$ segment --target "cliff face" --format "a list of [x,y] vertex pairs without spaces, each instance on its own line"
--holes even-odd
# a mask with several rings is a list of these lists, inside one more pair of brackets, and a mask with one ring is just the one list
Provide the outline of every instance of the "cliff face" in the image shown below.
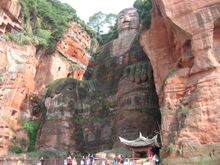
[[[71,46],[72,51],[68,52],[63,49],[61,43],[58,43],[55,53],[49,55],[44,49],[37,52],[35,46],[20,46],[15,43],[5,41],[1,35],[0,48],[0,53],[1,57],[0,64],[0,126],[0,155],[7,154],[9,146],[16,146],[21,147],[23,151],[27,151],[28,137],[26,131],[20,131],[21,123],[26,119],[39,119],[43,110],[43,107],[39,106],[39,102],[42,102],[41,95],[49,82],[61,78],[72,77],[76,79],[81,79],[87,67],[89,56],[86,48],[90,49],[90,39],[87,33],[83,31],[82,27],[75,23],[72,23],[64,38],[65,47]],[[16,1],[12,0],[8,1],[2,0],[0,3],[0,32],[3,34],[7,32],[17,31],[21,30],[20,11],[20,6]],[[78,51],[76,57],[72,58],[74,51]],[[21,145],[22,140],[25,141],[25,145]]]
[[[120,16],[124,19],[130,18],[126,21],[121,23],[119,38],[102,47],[92,61],[90,61],[90,51],[94,51],[91,45],[91,40],[89,36],[79,24],[73,22],[64,36],[63,40],[57,43],[55,52],[51,53],[43,49],[38,50],[33,46],[29,45],[25,46],[20,46],[15,43],[5,41],[3,33],[22,30],[20,16],[20,7],[16,0],[4,0],[0,2],[1,11],[0,20],[0,28],[2,35],[0,43],[0,53],[1,57],[0,66],[0,147],[0,155],[6,155],[11,146],[20,148],[25,152],[28,147],[28,135],[26,131],[20,130],[22,122],[26,119],[34,121],[42,119],[41,127],[38,132],[36,148],[39,150],[84,151],[99,151],[103,149],[110,149],[121,146],[118,140],[118,136],[131,139],[136,138],[141,131],[145,136],[153,136],[158,130],[158,123],[160,123],[160,115],[158,109],[158,101],[155,91],[151,65],[147,57],[139,45],[137,31],[139,24],[138,16],[136,10],[132,9],[127,9],[122,12]],[[84,81],[77,81],[89,76],[91,79]],[[86,69],[90,63],[93,68]],[[42,97],[42,93],[46,95],[45,101]],[[127,24],[132,19],[134,22]]]
[[[137,35],[138,19],[132,18],[118,23],[119,37],[115,40],[103,46],[94,58],[90,61],[91,40],[87,33],[77,23],[72,23],[63,40],[57,44],[56,51],[50,55],[44,50],[37,51],[33,46],[20,46],[11,42],[6,42],[2,37],[0,43],[0,133],[0,155],[7,155],[9,146],[16,145],[26,151],[28,142],[27,132],[20,131],[21,123],[24,119],[44,119],[38,134],[36,146],[38,150],[44,149],[68,151],[95,151],[120,147],[118,136],[134,140],[141,131],[146,136],[151,136],[159,130],[160,118],[156,93],[159,97],[162,120],[161,133],[163,148],[162,155],[170,158],[163,162],[170,165],[175,164],[181,165],[187,162],[206,164],[210,162],[214,164],[219,164],[220,143],[220,114],[218,110],[220,104],[219,100],[220,74],[219,63],[220,23],[220,7],[219,0],[200,1],[154,0],[153,5],[151,28],[141,35],[141,43],[146,53],[139,47]],[[0,5],[0,33],[16,31],[21,30],[20,7],[15,0],[1,0]],[[120,13],[121,20],[127,18],[126,13],[130,11],[127,9]],[[47,87],[46,100],[41,100],[41,95]],[[90,79],[83,81],[76,80],[83,80],[85,72]],[[136,12],[131,9],[131,17],[135,16]],[[90,62],[92,63],[93,68],[86,69]],[[45,107],[38,104],[44,101]],[[41,112],[46,107],[45,115]],[[127,23],[132,20],[134,24]]]
[[[160,114],[158,108],[157,96],[155,91],[151,66],[148,59],[139,44],[137,36],[138,22],[137,12],[133,9],[126,9],[120,14],[123,19],[131,15],[136,17],[131,19],[135,19],[135,26],[133,26],[133,21],[131,27],[126,28],[121,31],[118,38],[103,46],[97,53],[92,60],[92,64],[93,68],[89,68],[89,80],[79,81],[71,79],[63,79],[56,81],[49,85],[47,96],[45,103],[47,109],[47,113],[45,121],[40,129],[37,144],[37,149],[42,149],[66,151],[80,151],[93,152],[119,147],[122,145],[119,141],[118,136],[130,139],[135,139],[141,131],[146,136],[153,136],[158,130],[158,125],[160,122]],[[65,52],[71,52],[71,46]],[[133,13],[127,16],[127,11]],[[127,27],[127,22],[123,26]]]
[[[13,43],[7,43],[1,37],[0,46],[0,53],[1,57],[0,64],[0,124],[0,155],[8,154],[8,148],[15,134],[17,134],[21,140],[21,138],[27,138],[27,134],[22,131],[14,131],[19,127],[19,123],[23,117],[27,117],[26,118],[30,117],[29,104],[27,101],[28,96],[34,89],[34,78],[36,71],[37,61],[35,57],[35,48],[32,46],[19,46]],[[9,0],[11,1],[2,0],[0,3],[0,33],[3,34],[6,32],[10,32],[14,31],[21,30],[21,21],[19,17],[20,13],[20,5],[15,1]],[[28,146],[24,146],[24,150],[26,150]]]
[[89,59],[91,58],[89,51],[91,48],[91,40],[89,36],[82,27],[78,24],[74,22],[70,24],[70,26],[65,35],[63,40],[57,43],[56,49],[55,53],[51,54],[46,54],[48,53],[44,51],[38,52],[38,53],[37,57],[39,61],[39,63],[36,76],[35,78],[36,82],[36,90],[40,91],[45,88],[48,83],[53,81],[57,79],[70,77],[81,81],[89,63]]
[[107,102],[103,100],[103,94],[99,93],[98,87],[95,81],[90,81],[82,82],[69,78],[55,81],[50,85],[49,89],[45,103],[47,109],[47,113],[46,118],[39,132],[39,135],[37,141],[37,149],[40,150],[44,149],[48,150],[67,151],[73,152],[82,151],[94,151],[98,150],[102,148],[111,148],[112,142],[112,127],[113,123],[112,112],[110,112]]
[[[220,5],[218,0],[204,1],[191,1],[185,0],[181,1],[173,0],[157,0],[153,2],[152,20],[150,29],[142,34],[141,39],[141,43],[147,53],[153,67],[156,89],[159,96],[162,118],[162,140],[164,149],[170,157],[177,156],[186,157],[205,156],[209,155],[208,159],[218,164],[217,160],[213,157],[218,156],[220,151],[219,145],[220,139],[220,114],[218,110],[220,105],[218,91],[219,87],[219,59],[218,55],[219,51],[219,29]],[[166,164],[173,164],[171,161]],[[180,161],[178,164],[185,163]]]
[[[16,128],[18,128],[18,124],[21,120],[21,116],[26,117],[30,117],[29,104],[27,101],[27,98],[31,93],[34,89],[34,76],[36,72],[37,61],[34,56],[35,52],[35,48],[31,46],[25,46],[21,47],[11,43],[7,43],[0,41],[1,57],[1,63],[0,68],[1,74],[0,91],[0,95],[1,127],[5,129],[1,129],[0,133],[3,140],[1,142],[1,152],[7,152],[7,147],[15,132]],[[11,132],[9,133],[5,132]]]

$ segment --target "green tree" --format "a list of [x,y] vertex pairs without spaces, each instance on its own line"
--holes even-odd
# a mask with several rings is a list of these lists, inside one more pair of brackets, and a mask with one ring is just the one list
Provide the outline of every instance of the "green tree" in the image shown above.
[[89,21],[88,24],[92,27],[99,33],[101,33],[101,30],[104,24],[106,15],[100,11],[101,12],[98,12],[93,15],[89,17]]
[[152,4],[151,0],[136,0],[133,6],[137,9],[138,13],[139,13],[141,25],[143,29],[145,28],[149,28],[150,26],[151,21],[151,17],[150,12],[152,8]]
[[106,28],[111,28],[115,23],[116,19],[116,15],[111,13],[110,14],[106,14],[100,11],[98,12],[93,15],[89,17],[89,21],[88,24],[93,28],[100,34],[101,33],[103,33],[103,29]]
[[111,14],[107,14],[105,20],[106,23],[108,24],[109,28],[113,27],[115,24],[117,16],[116,14],[110,13]]
[[115,25],[110,27],[109,30],[109,32],[105,34],[102,34],[101,36],[102,38],[102,42],[100,43],[105,44],[112,40],[117,38],[118,36],[117,25],[115,22]]

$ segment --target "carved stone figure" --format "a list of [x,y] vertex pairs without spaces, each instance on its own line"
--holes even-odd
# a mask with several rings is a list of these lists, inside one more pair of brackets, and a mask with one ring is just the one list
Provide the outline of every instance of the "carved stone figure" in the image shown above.
[[[118,136],[134,138],[142,131],[145,136],[154,135],[154,131],[157,131],[157,120],[159,124],[157,97],[154,86],[150,62],[140,46],[137,35],[139,24],[138,12],[133,7],[120,12],[118,18],[118,23],[119,37],[103,46],[94,58],[89,81],[76,81],[72,79],[62,80],[51,85],[51,91],[46,100],[47,114],[47,119],[44,124],[39,135],[37,146],[38,149],[48,149],[69,150],[74,151],[87,149],[87,151],[98,151],[102,148],[109,149],[123,145],[117,142]],[[60,123],[55,125],[54,123]]]
[[148,59],[139,44],[138,34],[139,22],[139,17],[136,9],[132,8],[128,8],[120,12],[117,19],[119,36],[116,40],[113,41],[113,56],[119,57],[119,64],[124,65],[123,73],[118,82],[117,95],[117,102],[116,129],[116,140],[114,143],[114,147],[117,147],[121,145],[121,143],[119,143],[118,136],[125,137],[131,139],[136,137],[140,132],[144,132],[145,136],[153,136],[158,129],[158,123],[160,123],[160,114],[158,108],[157,96],[155,91],[151,65]]
[[117,19],[118,38],[103,46],[99,58],[96,62],[96,77],[106,93],[108,92],[111,97],[115,98],[114,109],[116,109],[115,124],[115,135],[114,147],[117,147],[121,145],[117,136],[121,136],[125,138],[134,138],[138,135],[140,131],[144,133],[145,136],[153,136],[158,130],[158,123],[160,123],[160,114],[158,108],[158,102],[155,90],[151,66],[149,60],[139,44],[138,32],[139,24],[139,17],[135,8],[128,8],[121,11],[118,16]]
[[137,12],[135,8],[129,8],[122,10],[118,15],[117,19],[118,31],[120,35],[123,31],[132,30],[137,30],[139,26],[139,17]]
[[119,35],[118,39],[114,40],[113,43],[113,56],[119,56],[125,53],[131,48],[131,45],[133,42],[137,33],[137,31],[139,27],[139,17],[137,12],[135,8],[128,8],[123,10],[119,13],[119,14],[117,18],[117,23],[118,27],[117,27]]

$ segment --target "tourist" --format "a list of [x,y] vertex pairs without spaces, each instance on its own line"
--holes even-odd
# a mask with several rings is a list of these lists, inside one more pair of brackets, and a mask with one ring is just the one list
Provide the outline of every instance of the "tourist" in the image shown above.
[[80,161],[80,165],[84,165],[85,163],[84,155]]
[[64,165],[67,165],[67,158],[65,158],[64,161]]
[[21,160],[18,160],[16,164],[17,165],[22,165],[22,164]]
[[156,146],[153,146],[152,151],[154,154],[153,159],[157,165],[158,164],[160,163],[160,159],[159,154],[160,147]]
[[155,165],[155,161],[153,160],[154,154],[154,153],[151,148],[150,150],[149,148],[148,152],[148,156],[150,164],[151,165]]
[[44,165],[45,160],[44,159],[42,156],[40,159],[40,164],[43,165]]
[[90,155],[89,156],[91,164],[92,165],[94,165],[94,156],[92,154]]
[[123,164],[124,162],[124,158],[120,153],[117,157],[117,163],[119,164]]
[[115,157],[112,162],[113,165],[117,165],[117,161],[116,157]]
[[91,165],[91,162],[89,157],[87,156],[85,159],[85,165]]
[[77,165],[77,162],[75,157],[73,157],[72,161],[72,165]]
[[67,165],[72,165],[72,160],[71,156],[68,156],[67,159]]
[[158,155],[156,154],[154,154],[153,159],[156,164],[159,164],[160,163],[160,159]]
[[93,154],[91,157],[91,161],[92,165],[95,165],[95,156]]
[[108,161],[106,159],[102,159],[102,165],[106,165],[106,161]]

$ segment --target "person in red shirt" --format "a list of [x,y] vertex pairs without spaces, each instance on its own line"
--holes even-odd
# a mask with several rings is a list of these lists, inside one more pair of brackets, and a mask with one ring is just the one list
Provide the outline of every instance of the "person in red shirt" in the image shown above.
[[150,150],[149,148],[148,152],[148,156],[150,164],[151,165],[155,165],[155,161],[153,160],[154,154],[154,153],[151,148]]

